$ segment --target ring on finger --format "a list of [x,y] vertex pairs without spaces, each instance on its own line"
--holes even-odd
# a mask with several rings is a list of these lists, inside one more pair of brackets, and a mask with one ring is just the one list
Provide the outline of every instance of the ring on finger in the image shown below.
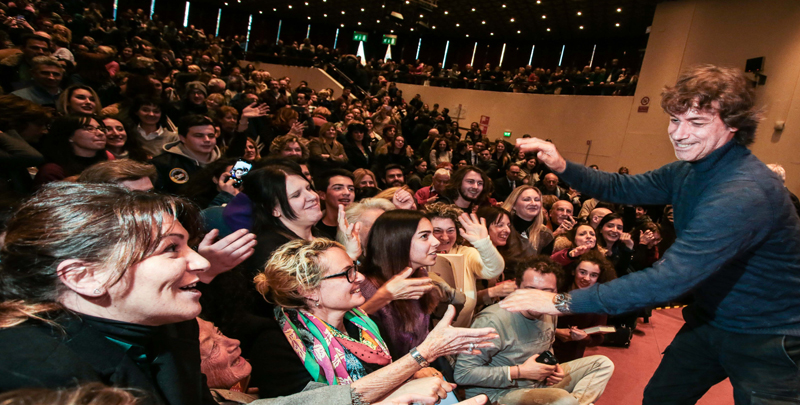
[[468,349],[469,352],[473,352],[474,348],[475,348],[475,344],[474,343],[470,343]]

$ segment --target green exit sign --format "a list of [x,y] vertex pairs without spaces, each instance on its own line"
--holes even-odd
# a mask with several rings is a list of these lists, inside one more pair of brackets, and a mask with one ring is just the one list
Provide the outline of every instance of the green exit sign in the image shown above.
[[505,136],[503,137],[509,137],[513,134],[512,133],[511,131],[504,131],[503,135]]
[[397,36],[395,35],[383,35],[383,39],[382,42],[383,44],[392,45],[396,45]]
[[368,34],[364,32],[354,32],[353,35],[353,40],[355,41],[359,41],[366,42],[367,40]]

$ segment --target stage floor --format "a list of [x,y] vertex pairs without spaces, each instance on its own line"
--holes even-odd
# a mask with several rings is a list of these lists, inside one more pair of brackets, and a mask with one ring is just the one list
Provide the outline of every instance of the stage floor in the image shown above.
[[[639,323],[629,348],[599,347],[587,348],[585,355],[603,354],[610,358],[615,364],[615,371],[602,397],[597,401],[595,405],[630,405],[641,404],[644,388],[660,362],[661,354],[670,343],[684,323],[680,308],[673,308],[654,311],[649,323]],[[711,388],[697,404],[702,405],[728,405],[733,403],[733,391],[730,381],[726,380]]]

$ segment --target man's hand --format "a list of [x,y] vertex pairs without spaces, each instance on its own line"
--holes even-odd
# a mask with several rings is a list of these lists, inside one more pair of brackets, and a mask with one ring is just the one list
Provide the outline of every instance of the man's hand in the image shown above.
[[523,379],[538,381],[543,381],[547,379],[556,371],[557,367],[556,366],[535,362],[539,356],[538,354],[532,356],[521,365],[519,365],[519,377]]
[[559,363],[554,367],[556,367],[555,371],[548,377],[547,378],[547,385],[550,386],[560,383],[565,377],[567,375]]
[[524,312],[524,311],[541,314],[558,315],[562,313],[556,309],[553,300],[556,294],[534,289],[518,289],[499,303],[500,307],[510,312]]
[[566,170],[566,161],[559,153],[556,148],[552,143],[536,138],[518,138],[515,143],[519,149],[524,152],[537,152],[537,158],[544,163],[551,169],[559,174]]
[[199,274],[200,281],[206,284],[210,283],[215,276],[231,269],[241,263],[253,254],[256,243],[256,235],[250,232],[246,229],[241,229],[233,233],[218,241],[214,242],[219,233],[218,229],[214,229],[207,234],[199,245],[197,250],[200,255],[210,262],[210,269]]

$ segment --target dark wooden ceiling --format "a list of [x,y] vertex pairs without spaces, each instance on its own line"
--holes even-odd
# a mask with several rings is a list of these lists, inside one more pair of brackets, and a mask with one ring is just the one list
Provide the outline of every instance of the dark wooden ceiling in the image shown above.
[[[338,26],[343,24],[345,28],[372,32],[434,36],[451,39],[462,38],[486,39],[508,41],[534,41],[547,40],[568,41],[630,39],[643,37],[652,22],[656,6],[661,0],[440,0],[435,8],[427,4],[428,0],[367,0],[194,0],[224,8],[237,9],[268,17]],[[393,11],[402,14],[403,21],[388,16]]]

